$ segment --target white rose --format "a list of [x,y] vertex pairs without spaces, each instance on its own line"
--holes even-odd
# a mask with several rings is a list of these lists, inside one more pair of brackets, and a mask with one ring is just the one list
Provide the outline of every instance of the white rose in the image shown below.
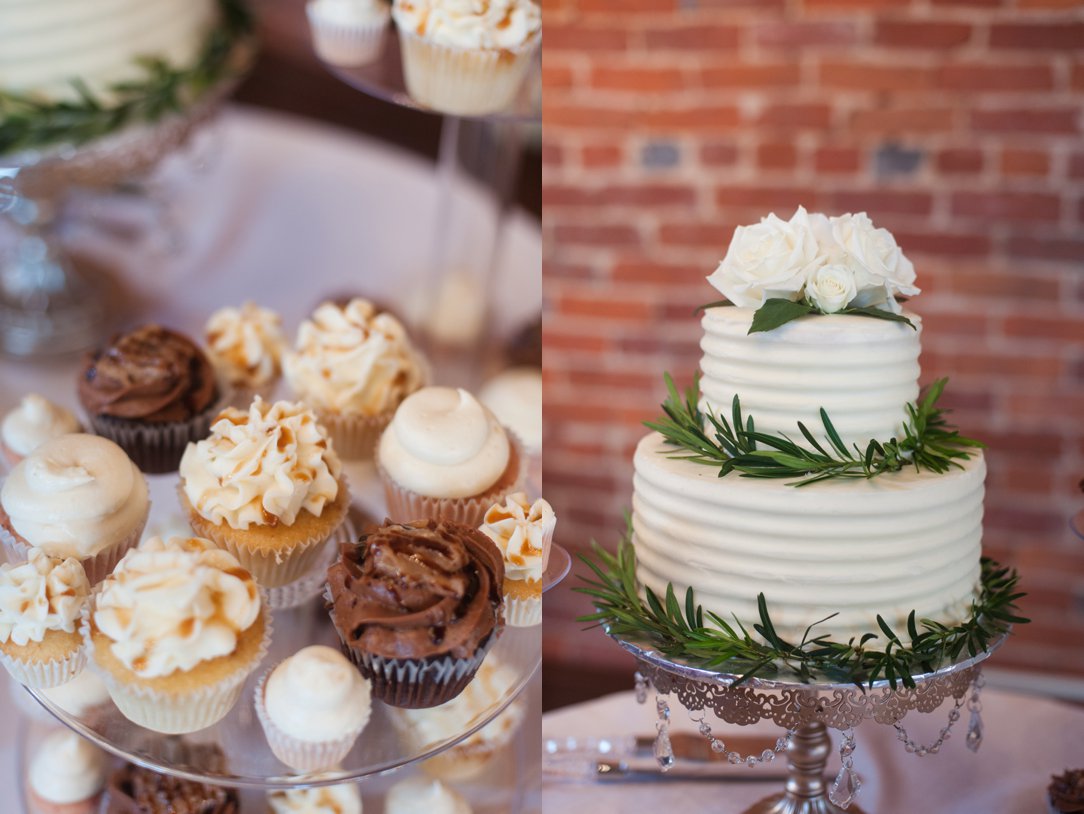
[[856,271],[851,267],[838,264],[831,264],[817,268],[811,273],[805,287],[806,299],[823,313],[829,314],[838,312],[847,306],[857,296]]
[[799,300],[806,279],[812,270],[825,262],[816,235],[817,230],[827,230],[827,221],[821,214],[810,217],[801,206],[787,223],[771,213],[758,224],[737,228],[725,257],[708,281],[738,307],[760,307],[768,298],[781,298],[793,301]]
[[857,266],[861,272],[857,277],[858,293],[855,306],[878,306],[897,313],[901,310],[895,299],[896,294],[913,296],[921,292],[914,284],[916,276],[912,262],[905,257],[888,230],[875,227],[865,212],[830,218],[833,246],[825,247],[828,255],[845,254],[847,266]]

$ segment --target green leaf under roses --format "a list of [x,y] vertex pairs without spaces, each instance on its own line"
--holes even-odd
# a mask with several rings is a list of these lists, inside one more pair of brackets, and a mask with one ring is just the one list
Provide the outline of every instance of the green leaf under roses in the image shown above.
[[803,302],[795,302],[780,298],[770,298],[754,313],[752,323],[747,334],[769,331],[779,327],[784,324],[814,312],[814,307]]
[[880,309],[873,306],[866,306],[864,307],[850,307],[838,312],[844,314],[850,314],[866,316],[883,320],[904,323],[916,330],[916,326],[912,323],[910,319],[902,315]]
[[706,312],[708,309],[716,307],[725,307],[734,306],[734,303],[728,300],[724,299],[704,304],[697,307],[693,312],[693,316],[697,316],[702,312]]

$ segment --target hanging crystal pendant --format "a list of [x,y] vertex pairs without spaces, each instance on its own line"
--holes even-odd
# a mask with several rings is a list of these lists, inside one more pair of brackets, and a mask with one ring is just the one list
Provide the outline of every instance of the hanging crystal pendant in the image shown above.
[[656,725],[657,734],[653,750],[654,756],[661,770],[665,772],[671,769],[674,764],[674,756],[671,741],[669,735],[670,707],[662,694],[656,693],[657,720]]
[[970,719],[969,726],[965,741],[968,748],[973,752],[977,753],[982,744],[983,736],[983,725],[981,717],[981,712],[977,709],[972,709]]
[[648,680],[641,672],[636,671],[634,675],[635,687],[635,699],[638,704],[645,704],[647,700],[648,686]]
[[829,792],[829,798],[832,803],[843,809],[848,808],[857,795],[861,788],[861,781],[854,769],[843,767],[836,777]]

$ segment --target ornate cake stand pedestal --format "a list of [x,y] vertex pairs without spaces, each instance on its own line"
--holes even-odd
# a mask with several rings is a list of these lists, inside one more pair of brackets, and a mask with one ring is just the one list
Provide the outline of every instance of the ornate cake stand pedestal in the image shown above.
[[[913,689],[883,679],[861,687],[852,684],[802,683],[797,676],[771,679],[750,678],[741,682],[739,674],[720,672],[675,661],[653,650],[649,644],[612,637],[637,660],[637,701],[646,702],[649,683],[655,688],[658,718],[655,756],[664,772],[675,762],[669,739],[670,695],[674,694],[718,754],[730,761],[754,767],[785,752],[789,767],[784,790],[751,806],[743,814],[829,814],[861,812],[852,803],[862,784],[853,768],[854,728],[865,720],[894,727],[907,752],[922,756],[937,754],[966,705],[970,714],[966,745],[977,752],[983,737],[980,696],[982,684],[981,663],[1004,642],[1006,634],[991,642],[987,651],[916,677]],[[705,716],[709,711],[724,722],[743,726],[769,719],[787,731],[774,748],[748,757],[728,750],[723,739],[713,735]],[[909,711],[933,712],[950,698],[954,704],[937,739],[928,745],[917,744],[907,733],[902,722]],[[841,730],[841,769],[833,783],[826,782],[825,771],[832,747],[827,729]]]

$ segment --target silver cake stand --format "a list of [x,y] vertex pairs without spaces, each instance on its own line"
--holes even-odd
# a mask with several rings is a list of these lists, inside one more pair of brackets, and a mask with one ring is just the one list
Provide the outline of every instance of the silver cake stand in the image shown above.
[[[937,753],[960,718],[965,703],[970,715],[965,745],[977,752],[983,737],[981,714],[982,662],[1003,643],[1008,633],[995,638],[985,652],[915,677],[913,689],[880,680],[861,687],[852,684],[802,683],[797,676],[740,680],[740,674],[721,672],[684,663],[657,652],[647,643],[610,636],[637,660],[636,689],[638,702],[646,703],[649,684],[654,687],[657,714],[655,756],[664,772],[675,763],[669,737],[670,695],[675,695],[713,749],[731,763],[757,766],[785,752],[789,767],[784,790],[754,804],[742,814],[835,814],[844,810],[861,813],[852,803],[862,784],[853,768],[854,728],[865,721],[893,726],[906,751],[921,757]],[[748,757],[727,749],[724,740],[714,735],[705,717],[710,712],[726,723],[745,726],[768,719],[787,731],[772,748]],[[954,700],[947,721],[936,740],[926,746],[915,742],[901,723],[909,711],[933,712],[949,699]],[[828,728],[841,731],[841,769],[833,783],[826,782],[825,769],[832,748]]]

